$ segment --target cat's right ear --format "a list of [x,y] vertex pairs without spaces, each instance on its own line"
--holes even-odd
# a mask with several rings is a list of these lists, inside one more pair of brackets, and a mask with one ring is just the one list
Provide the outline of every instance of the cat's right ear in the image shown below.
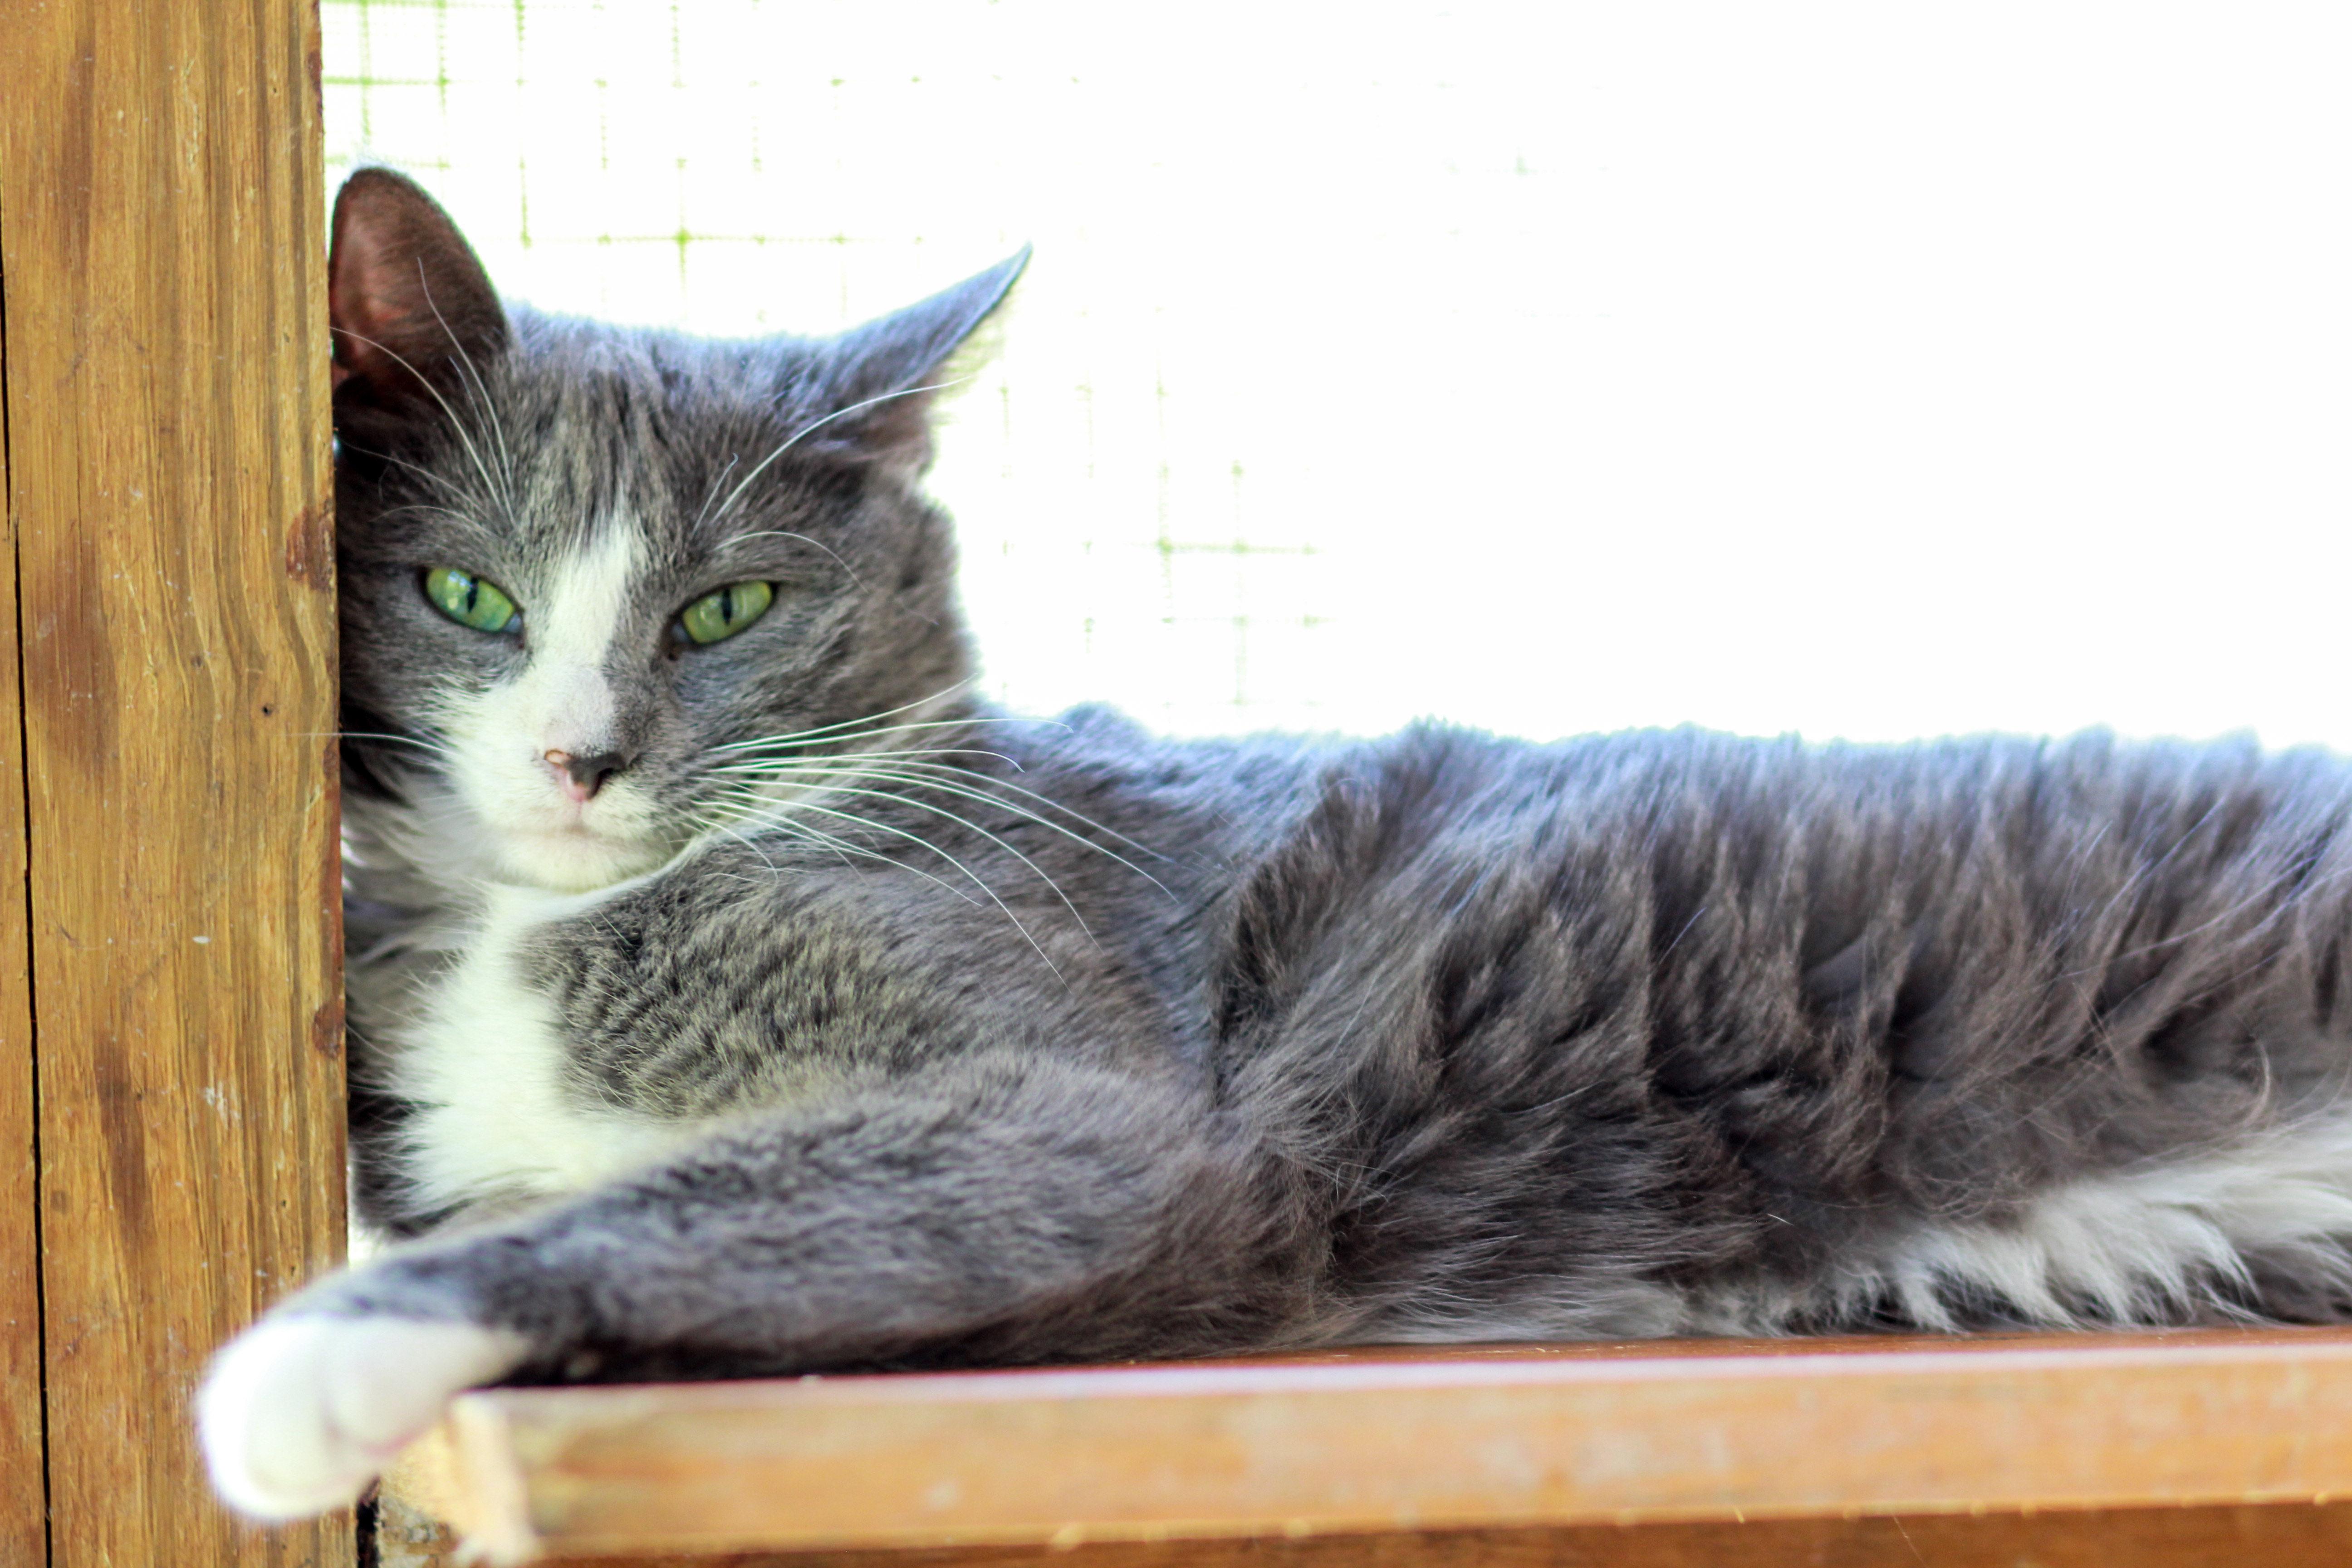
[[333,217],[329,289],[336,400],[341,408],[359,402],[400,414],[447,398],[507,346],[507,319],[482,265],[448,216],[416,184],[392,170],[364,167],[349,176],[337,195]]

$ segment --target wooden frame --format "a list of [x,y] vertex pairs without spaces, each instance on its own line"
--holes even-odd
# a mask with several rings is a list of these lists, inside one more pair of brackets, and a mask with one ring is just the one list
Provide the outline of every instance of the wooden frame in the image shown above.
[[0,1303],[8,1379],[0,1426],[0,1557],[12,1563],[215,1564],[352,1561],[349,1516],[267,1536],[228,1517],[204,1486],[186,1404],[205,1356],[262,1306],[341,1256],[343,1227],[332,545],[317,16],[310,0],[6,0],[0,4],[0,289],[11,573],[1,754],[13,763],[0,811],[0,864],[12,875],[0,934]]
[[1002,1562],[1087,1549],[1101,1561],[1204,1564],[1287,1554],[1336,1564],[1383,1561],[1409,1540],[1465,1563],[1612,1558],[1750,1564],[1818,1562],[1824,1548],[1895,1547],[1916,1530],[1949,1562],[2114,1549],[2135,1563],[2324,1561],[2352,1545],[2352,1509],[2322,1506],[2352,1491],[2352,1330],[2279,1330],[1360,1351],[1221,1363],[623,1388],[488,1391],[467,1395],[397,1483],[499,1563],[777,1561],[897,1552],[910,1563]]

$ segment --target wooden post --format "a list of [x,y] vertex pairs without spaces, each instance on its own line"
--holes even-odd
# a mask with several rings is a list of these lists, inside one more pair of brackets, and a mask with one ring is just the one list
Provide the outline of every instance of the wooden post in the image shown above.
[[[26,1355],[16,1261],[26,1240],[19,1097],[35,1083],[49,1562],[58,1564],[349,1563],[349,1516],[266,1535],[231,1519],[209,1499],[186,1415],[189,1394],[210,1350],[264,1305],[340,1257],[343,1230],[332,549],[317,20],[313,0],[0,0],[0,243],[9,510],[22,686],[22,800],[0,807],[0,868],[26,864],[29,910],[0,916],[0,1310],[11,1325],[0,1356]],[[26,1412],[11,1402],[0,1423],[0,1521],[9,1562],[27,1562]],[[33,1051],[24,1045],[21,941],[28,944]],[[8,1398],[22,1399],[21,1360],[9,1359]]]
[[[21,706],[12,510],[0,500],[0,1562],[32,1564],[46,1560],[45,1469],[41,1444],[41,1381],[33,1047]],[[0,404],[0,499],[8,493],[5,404]],[[5,383],[5,314],[0,314],[0,387]]]

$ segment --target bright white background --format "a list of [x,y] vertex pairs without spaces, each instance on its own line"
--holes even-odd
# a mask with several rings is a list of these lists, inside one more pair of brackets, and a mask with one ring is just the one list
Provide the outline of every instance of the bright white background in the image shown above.
[[1038,249],[994,368],[959,400],[933,487],[961,520],[968,595],[993,693],[1031,710],[1105,697],[1168,729],[1386,728],[1424,712],[1532,735],[1670,722],[1874,740],[1979,729],[2210,734],[2233,729],[2352,749],[2352,11],[2340,6],[2105,5],[1120,5],[1069,0],[734,0],[400,4],[326,0],[330,174],[365,156],[410,168],[452,207],[507,291],[545,306],[718,332],[829,331],[935,289],[1031,241]]

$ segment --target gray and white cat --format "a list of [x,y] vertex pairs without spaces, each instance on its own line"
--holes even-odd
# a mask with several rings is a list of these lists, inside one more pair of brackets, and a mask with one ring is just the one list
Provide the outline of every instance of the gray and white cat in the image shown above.
[[1679,731],[1527,744],[1431,725],[1381,741],[1164,742],[1106,710],[1018,721],[971,698],[947,519],[919,492],[942,366],[1013,282],[1020,258],[842,338],[709,342],[505,309],[450,221],[406,180],[362,171],[338,199],[334,255],[355,1194],[365,1220],[406,1239],[287,1300],[219,1354],[199,1402],[203,1437],[222,1495],[256,1515],[288,1517],[343,1502],[468,1384],[1016,1363],[1378,1342],[2340,1318],[2352,1309],[2352,768],[2328,755],[2083,739],[1824,747]]

